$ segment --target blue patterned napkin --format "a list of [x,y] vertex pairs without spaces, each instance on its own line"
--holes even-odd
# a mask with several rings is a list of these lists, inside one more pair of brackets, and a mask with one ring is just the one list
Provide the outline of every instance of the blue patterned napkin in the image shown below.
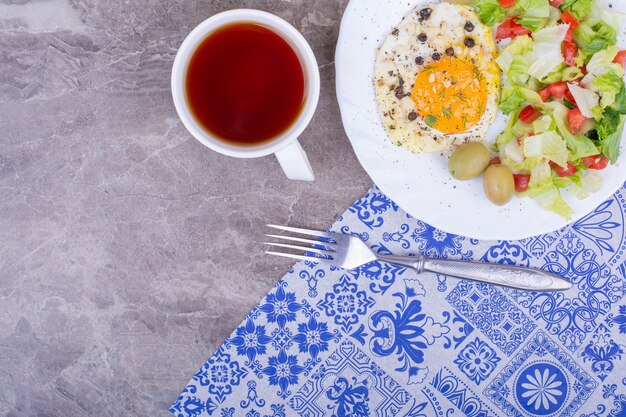
[[413,271],[376,261],[350,272],[306,262],[297,263],[194,376],[170,409],[176,416],[261,417],[311,416],[345,417],[386,416],[414,417],[423,416],[626,416],[626,266],[624,220],[626,205],[623,189],[589,215],[574,224],[556,232],[519,241],[479,241],[446,233],[409,216],[375,187],[337,219],[331,230],[356,234],[378,252],[386,254],[421,253],[429,257],[465,259],[540,267],[568,278],[575,284],[570,291],[559,293],[524,292],[432,274],[416,275]]

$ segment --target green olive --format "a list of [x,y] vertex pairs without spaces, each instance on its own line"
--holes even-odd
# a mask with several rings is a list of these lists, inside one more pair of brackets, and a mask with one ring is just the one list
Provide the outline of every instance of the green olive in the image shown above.
[[485,169],[488,165],[490,160],[490,153],[486,146],[479,142],[470,142],[462,145],[455,150],[451,156],[448,163],[448,168],[453,178],[460,180],[468,180],[479,176]]
[[514,178],[510,169],[504,165],[490,165],[484,173],[483,180],[484,191],[488,199],[493,203],[499,206],[503,205],[510,201],[514,193],[515,187]]

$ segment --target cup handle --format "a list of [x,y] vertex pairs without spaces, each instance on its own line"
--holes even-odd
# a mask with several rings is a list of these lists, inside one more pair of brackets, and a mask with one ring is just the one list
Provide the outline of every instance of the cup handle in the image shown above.
[[292,180],[313,181],[315,177],[307,156],[305,152],[297,140],[287,147],[280,150],[274,153],[287,177]]

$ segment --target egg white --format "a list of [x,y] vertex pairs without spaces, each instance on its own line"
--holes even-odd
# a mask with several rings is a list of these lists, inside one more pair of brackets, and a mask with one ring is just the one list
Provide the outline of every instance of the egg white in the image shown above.
[[[460,144],[472,140],[482,140],[497,114],[500,88],[500,72],[495,61],[497,51],[491,29],[481,23],[479,18],[470,7],[446,3],[416,7],[391,31],[378,50],[375,69],[375,81],[376,99],[381,119],[391,141],[416,153],[439,151],[450,151]],[[478,122],[465,132],[450,134],[446,134],[428,126],[421,118],[410,120],[408,115],[416,110],[416,105],[411,96],[416,76],[423,67],[433,62],[433,54],[438,53],[445,57],[445,51],[450,47],[454,48],[455,55],[470,57],[481,74],[486,80],[487,96],[485,110]],[[420,11],[425,8],[431,8],[430,18],[426,19],[420,18]],[[476,43],[472,48],[466,46],[464,42],[469,35]],[[465,30],[466,22],[471,22],[474,28],[470,33]],[[426,42],[422,42],[417,38],[421,34],[425,34],[427,38]],[[424,63],[416,64],[416,57],[421,57]],[[405,94],[398,94],[398,88]]]

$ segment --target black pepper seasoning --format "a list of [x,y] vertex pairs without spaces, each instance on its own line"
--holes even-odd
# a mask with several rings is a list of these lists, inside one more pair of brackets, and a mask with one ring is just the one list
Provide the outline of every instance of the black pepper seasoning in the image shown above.
[[466,32],[472,32],[475,28],[474,24],[471,22],[470,21],[466,21],[464,28]]
[[423,65],[424,61],[423,57],[419,56],[415,58],[415,63],[418,65]]
[[427,35],[424,33],[422,33],[418,35],[418,40],[422,42],[426,42],[427,40]]
[[439,61],[441,59],[441,55],[438,53],[436,52],[432,54],[432,59],[436,61]]
[[471,38],[469,37],[465,39],[464,43],[467,47],[471,48],[475,46],[475,42],[473,38]]
[[447,48],[445,52],[447,56],[454,56],[455,52],[453,47],[448,47],[450,48]]
[[431,17],[432,9],[428,8],[425,8],[420,10],[420,17],[425,20],[429,19],[430,15]]
[[415,121],[417,119],[417,115],[415,111],[411,111],[408,115],[408,119],[411,121]]

